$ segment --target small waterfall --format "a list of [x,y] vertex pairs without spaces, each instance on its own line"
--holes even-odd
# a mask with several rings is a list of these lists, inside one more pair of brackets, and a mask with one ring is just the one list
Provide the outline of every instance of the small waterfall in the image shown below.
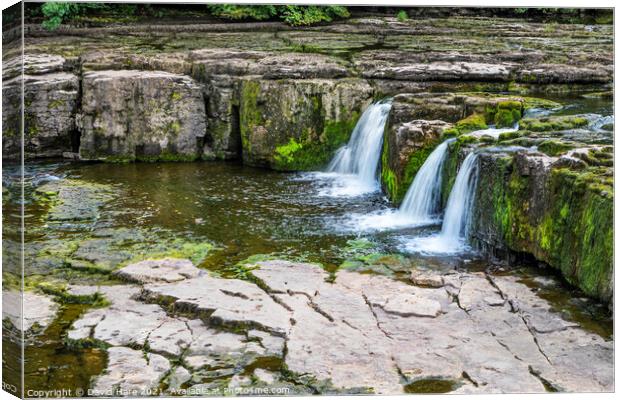
[[443,221],[441,236],[446,242],[453,243],[463,242],[468,236],[470,224],[470,217],[474,200],[478,177],[478,154],[472,151],[465,159],[458,173],[453,187],[449,197]]
[[456,139],[448,139],[439,145],[428,157],[416,175],[414,180],[408,190],[398,212],[404,217],[413,221],[418,224],[431,223],[437,221],[441,210],[442,169],[447,155],[448,144]]
[[479,170],[477,153],[472,152],[465,159],[458,173],[447,204],[443,219],[442,229],[440,233],[429,236],[411,238],[407,237],[402,238],[401,247],[406,251],[430,254],[439,254],[446,255],[459,253],[467,249],[467,240],[470,226],[472,209],[475,198]]
[[377,186],[377,171],[381,152],[384,129],[391,107],[391,101],[382,101],[371,105],[367,108],[355,126],[348,144],[340,148],[328,166],[327,172],[356,175],[357,179],[370,186]]

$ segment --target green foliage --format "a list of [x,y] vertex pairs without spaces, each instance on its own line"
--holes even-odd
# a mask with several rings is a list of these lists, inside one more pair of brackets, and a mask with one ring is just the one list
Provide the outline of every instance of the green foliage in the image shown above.
[[40,7],[45,19],[42,24],[45,29],[52,30],[56,29],[66,20],[71,19],[83,13],[87,10],[98,9],[103,9],[107,7],[105,4],[97,3],[79,3],[57,2],[46,2]]
[[207,7],[211,13],[215,16],[226,19],[237,20],[251,19],[256,20],[263,20],[271,18],[278,14],[276,6],[270,5],[245,5],[223,4],[218,4],[214,5],[208,5]]
[[397,13],[396,17],[399,22],[404,22],[408,20],[409,18],[408,14],[407,13],[405,10],[402,10]]
[[219,5],[207,5],[209,11],[215,16],[226,19],[237,20],[267,20],[273,18],[277,18],[293,26],[311,25],[323,22],[329,22],[337,18],[346,18],[350,15],[346,7],[338,6],[323,6],[271,5],[245,5],[221,4]]

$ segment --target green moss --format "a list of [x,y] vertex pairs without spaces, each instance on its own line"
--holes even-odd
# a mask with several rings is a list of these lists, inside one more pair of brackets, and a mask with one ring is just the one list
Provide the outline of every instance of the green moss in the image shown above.
[[520,129],[536,132],[558,131],[578,128],[583,127],[588,125],[588,121],[586,118],[578,116],[549,116],[551,117],[535,118],[525,118],[520,121]]
[[173,258],[188,259],[197,265],[203,261],[214,247],[213,244],[206,242],[189,242],[181,239],[177,239],[165,244],[165,248],[159,251],[151,252],[145,252],[141,251],[134,255],[132,259],[122,264],[125,265],[148,259],[154,260],[169,257]]
[[335,151],[347,142],[351,132],[352,132],[359,117],[359,113],[353,112],[349,119],[340,121],[330,120],[325,121],[323,125],[323,131],[319,136],[319,140],[310,139],[316,135],[311,132],[305,131],[299,141],[291,138],[287,144],[276,147],[274,158],[274,169],[287,171],[294,170],[315,170],[325,165],[332,157]]
[[289,164],[293,162],[295,153],[303,148],[303,145],[295,141],[292,137],[287,145],[285,145],[276,147],[276,153],[275,158],[277,163],[285,164]]
[[518,130],[520,131],[505,132],[500,134],[497,141],[501,142],[509,140],[516,139],[524,135],[523,131]]
[[523,104],[521,100],[505,100],[497,103],[497,104],[485,107],[485,121],[489,124],[494,124],[497,128],[506,127],[512,127],[522,116]]
[[556,140],[549,139],[551,140],[545,140],[538,145],[538,150],[548,155],[552,156],[556,156],[566,152],[576,147],[572,144]]
[[176,102],[182,99],[182,94],[178,92],[172,92],[171,96],[170,97],[171,100]]
[[381,157],[381,180],[382,186],[388,197],[394,203],[399,204],[403,200],[410,185],[413,181],[417,173],[433,150],[441,143],[443,139],[434,140],[428,143],[421,148],[410,154],[407,162],[400,175],[396,174],[390,167],[389,162],[389,140],[384,140]]
[[137,156],[131,161],[148,162],[191,162],[196,161],[199,157],[194,154],[183,154],[173,153],[167,150],[163,150],[159,155],[143,155]]
[[484,115],[480,114],[473,114],[457,122],[454,127],[459,134],[467,133],[478,130],[487,129],[488,127]]
[[181,130],[181,126],[179,122],[177,121],[173,121],[167,125],[166,129],[168,133],[173,135],[177,137]]
[[561,271],[563,276],[571,283],[579,287],[588,295],[607,301],[611,298],[611,276],[613,261],[613,178],[610,168],[592,167],[582,171],[575,171],[565,168],[552,170],[547,186],[547,200],[533,208],[533,191],[538,190],[528,176],[521,176],[511,165],[510,157],[496,168],[494,174],[481,174],[479,186],[483,189],[480,207],[492,210],[492,223],[497,229],[503,242],[513,251],[531,253],[538,259]]
[[51,111],[52,110],[65,105],[66,104],[65,100],[59,99],[54,99],[56,100],[52,100],[48,105],[48,107]]
[[258,108],[258,97],[260,93],[260,83],[256,81],[248,80],[242,82],[240,93],[240,130],[243,150],[251,153],[251,145],[250,136],[257,126],[261,125],[263,121],[262,117]]

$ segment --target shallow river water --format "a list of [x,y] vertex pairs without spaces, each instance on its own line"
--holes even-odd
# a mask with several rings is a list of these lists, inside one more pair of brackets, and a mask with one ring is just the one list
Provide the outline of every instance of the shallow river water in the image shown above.
[[[440,231],[440,225],[377,230],[359,228],[359,216],[391,208],[387,200],[379,191],[349,197],[346,191],[333,190],[348,183],[343,178],[321,173],[282,173],[223,162],[107,164],[86,164],[62,162],[28,164],[26,171],[26,284],[48,280],[75,283],[113,283],[106,275],[98,272],[78,273],[53,257],[41,258],[40,254],[55,254],[52,250],[72,242],[83,254],[82,259],[101,262],[112,267],[131,258],[123,252],[146,254],[157,253],[161,242],[180,240],[213,245],[205,257],[200,258],[198,266],[228,277],[238,263],[252,256],[265,255],[320,263],[330,272],[360,262],[351,255],[361,248],[381,268],[370,268],[363,271],[385,273],[407,282],[410,268],[489,270],[518,276],[539,295],[547,300],[567,319],[579,322],[582,327],[608,338],[612,336],[612,320],[606,307],[587,299],[578,291],[569,287],[554,272],[529,265],[508,265],[491,261],[471,250],[457,255],[431,255],[402,251],[402,238],[428,235]],[[105,366],[105,352],[95,349],[67,349],[63,337],[71,324],[88,307],[84,305],[64,305],[55,322],[26,349],[26,379],[33,389],[65,388],[68,382],[86,388],[91,377],[101,372]],[[50,217],[50,201],[35,190],[50,184],[63,186],[65,182],[88,187],[85,192],[77,191],[74,206],[86,209],[88,217]],[[20,238],[14,225],[19,214],[19,187],[10,184],[19,176],[19,167],[7,165],[4,170],[4,192],[5,254],[11,254],[10,243]],[[4,338],[5,359],[18,354],[18,349]],[[590,111],[588,105],[579,105],[579,112]],[[9,265],[8,273],[17,271]]]

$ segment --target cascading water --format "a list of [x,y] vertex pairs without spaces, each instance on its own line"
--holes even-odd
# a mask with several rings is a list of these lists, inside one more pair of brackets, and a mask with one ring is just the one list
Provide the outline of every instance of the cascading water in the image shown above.
[[348,144],[339,149],[327,168],[328,173],[348,175],[354,179],[347,179],[343,189],[335,194],[358,194],[378,190],[379,184],[377,177],[378,166],[381,152],[384,128],[391,108],[391,101],[386,100],[370,105],[365,111],[355,126]]
[[442,175],[443,165],[447,156],[448,145],[456,139],[448,139],[438,146],[428,157],[416,175],[404,198],[403,202],[398,210],[386,209],[368,214],[357,214],[349,215],[349,220],[346,224],[348,230],[362,231],[369,230],[385,230],[435,224],[440,221]]
[[441,200],[442,172],[443,167],[447,154],[448,144],[456,139],[449,139],[440,144],[428,157],[416,175],[414,180],[408,190],[398,212],[401,216],[415,224],[430,224],[437,221],[440,213]]
[[440,236],[452,244],[456,244],[464,242],[468,237],[470,222],[470,217],[475,196],[478,178],[478,154],[472,151],[465,159],[460,169],[449,197],[444,217],[441,234]]
[[439,254],[453,254],[466,249],[471,221],[471,215],[474,202],[479,170],[478,163],[478,156],[477,152],[472,152],[465,159],[458,173],[447,204],[443,219],[442,229],[440,233],[432,236],[415,238],[404,238],[402,242],[404,250],[416,252]]

